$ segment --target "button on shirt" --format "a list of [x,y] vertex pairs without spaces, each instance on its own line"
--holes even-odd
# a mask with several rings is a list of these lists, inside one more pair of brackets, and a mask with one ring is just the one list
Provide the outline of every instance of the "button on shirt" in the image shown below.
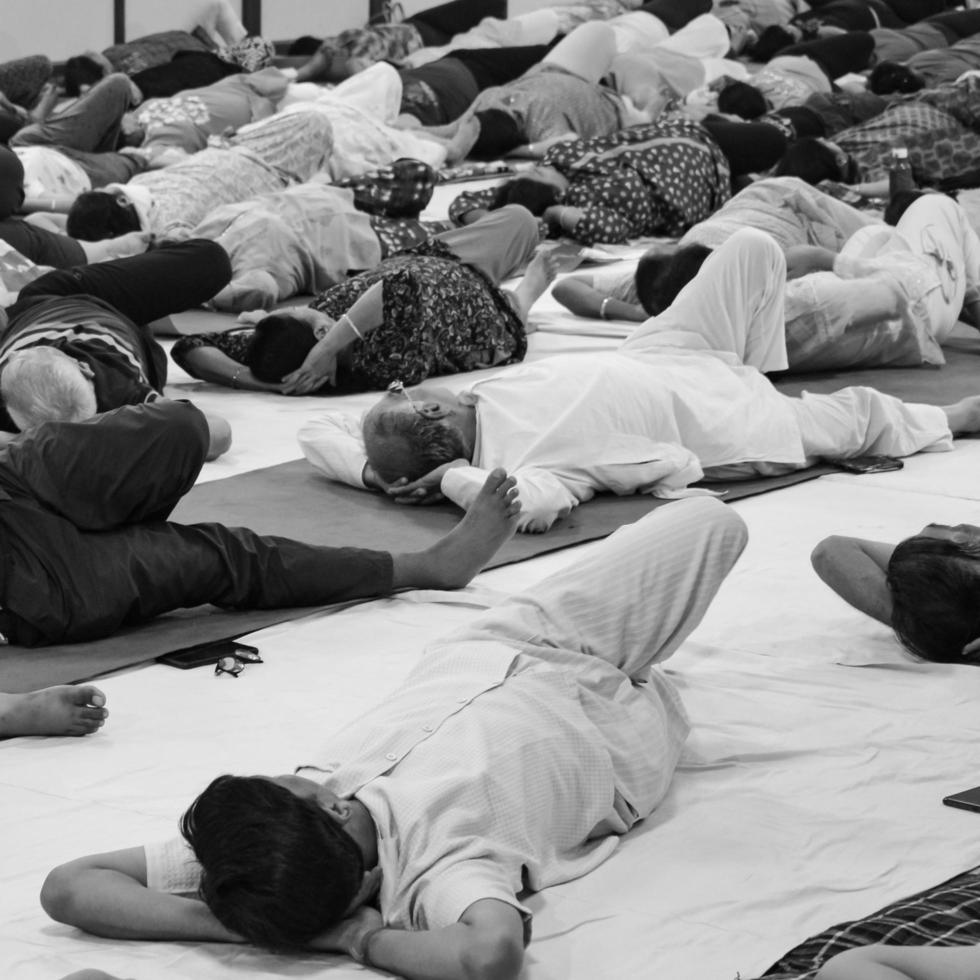
[[[355,795],[369,809],[378,830],[382,912],[385,923],[397,928],[434,929],[451,925],[477,900],[498,899],[531,916],[516,898],[525,887],[535,890],[579,877],[595,868],[615,850],[616,838],[655,806],[665,793],[689,726],[670,681],[655,673],[649,685],[634,685],[623,672],[597,657],[552,648],[529,637],[525,643],[512,645],[488,640],[448,642],[429,649],[398,691],[330,741],[328,748],[300,773],[322,781],[343,798]],[[169,891],[194,891],[198,881],[193,854],[180,840],[146,847],[149,886]]]

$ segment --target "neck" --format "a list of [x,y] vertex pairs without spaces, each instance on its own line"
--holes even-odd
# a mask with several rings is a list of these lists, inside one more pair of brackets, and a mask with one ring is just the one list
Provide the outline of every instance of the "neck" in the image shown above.
[[378,831],[370,811],[354,796],[351,800],[352,813],[345,828],[346,832],[352,837],[362,853],[365,870],[370,870],[376,866],[378,861]]

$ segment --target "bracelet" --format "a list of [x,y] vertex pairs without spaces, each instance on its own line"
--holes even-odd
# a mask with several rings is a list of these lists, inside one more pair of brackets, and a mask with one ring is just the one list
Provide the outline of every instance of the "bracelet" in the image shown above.
[[345,313],[340,318],[340,320],[346,320],[348,326],[352,332],[359,340],[364,341],[364,336],[349,316],[349,315]]
[[234,389],[238,389],[239,387],[238,381],[239,377],[246,368],[247,367],[243,366],[237,369],[232,376],[231,381],[231,387]]
[[599,312],[599,319],[606,319],[606,307],[610,302],[612,298],[610,297],[605,297],[602,301],[600,305]]
[[372,964],[369,955],[369,947],[371,942],[377,934],[385,929],[385,926],[377,926],[363,933],[352,946],[349,951],[349,955],[356,963],[370,967]]

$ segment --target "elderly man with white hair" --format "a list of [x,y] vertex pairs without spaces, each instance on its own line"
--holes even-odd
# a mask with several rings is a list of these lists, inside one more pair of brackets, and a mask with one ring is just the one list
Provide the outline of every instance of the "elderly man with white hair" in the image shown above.
[[[0,428],[9,433],[28,430],[45,421],[79,421],[114,408],[158,399],[166,379],[166,355],[145,324],[206,301],[230,281],[230,262],[221,246],[203,239],[165,246],[140,256],[48,273],[27,285],[1,318],[7,321],[0,338]],[[208,419],[211,436],[209,459],[221,454],[230,445],[230,431],[224,419]]]

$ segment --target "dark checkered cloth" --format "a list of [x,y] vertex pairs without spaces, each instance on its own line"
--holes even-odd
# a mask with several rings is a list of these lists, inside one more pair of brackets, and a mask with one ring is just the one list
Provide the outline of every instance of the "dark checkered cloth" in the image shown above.
[[421,161],[409,158],[400,158],[390,166],[337,182],[337,186],[353,189],[356,208],[371,214],[392,218],[417,218],[431,200],[437,177],[432,167]]
[[822,965],[832,957],[849,949],[873,944],[931,946],[953,946],[980,944],[980,869],[974,869],[887,907],[864,918],[836,926],[806,940],[773,965],[763,976],[764,980],[811,980]]

